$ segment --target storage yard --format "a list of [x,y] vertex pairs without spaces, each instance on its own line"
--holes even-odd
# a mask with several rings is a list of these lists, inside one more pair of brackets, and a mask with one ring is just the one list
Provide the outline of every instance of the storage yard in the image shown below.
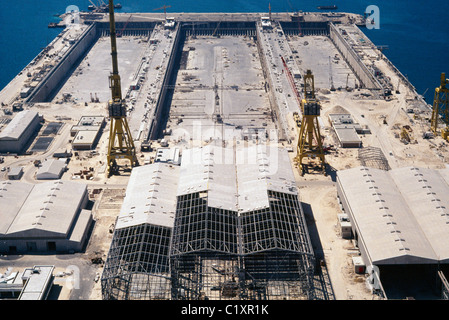
[[[70,24],[1,91],[0,144],[0,298],[18,299],[32,286],[19,286],[20,272],[28,268],[54,272],[53,286],[59,288],[59,295],[41,289],[35,299],[134,300],[230,299],[311,300],[447,299],[449,213],[447,199],[449,180],[447,127],[435,130],[432,102],[425,102],[407,79],[363,33],[366,21],[359,15],[347,13],[173,13],[169,18],[160,13],[115,13],[115,30],[111,34],[109,13],[66,13],[80,16],[81,24]],[[130,139],[113,161],[121,170],[111,171],[111,143],[124,138],[128,124]],[[109,102],[117,84],[113,70],[117,66],[126,111]],[[74,269],[82,273],[80,286],[67,285]],[[307,124],[320,133],[318,138],[300,134]],[[117,65],[111,62],[111,43],[115,38]],[[302,145],[310,148],[303,164],[299,159]],[[434,81],[444,92],[444,76]],[[123,160],[132,153],[138,165]],[[319,157],[325,157],[324,172],[320,170]]]

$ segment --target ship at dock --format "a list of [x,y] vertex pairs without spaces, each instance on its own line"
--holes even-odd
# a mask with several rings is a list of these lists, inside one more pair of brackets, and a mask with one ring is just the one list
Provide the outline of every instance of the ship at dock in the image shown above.
[[339,8],[335,5],[330,5],[328,6],[318,6],[317,9],[322,10],[335,10]]
[[[109,9],[108,4],[104,3],[104,1],[100,0],[98,4],[94,4],[91,0],[91,5],[88,6],[88,10],[97,12],[101,12],[104,13],[109,12]],[[122,6],[119,2],[118,4],[114,4],[114,8],[117,9],[121,9],[122,7]]]

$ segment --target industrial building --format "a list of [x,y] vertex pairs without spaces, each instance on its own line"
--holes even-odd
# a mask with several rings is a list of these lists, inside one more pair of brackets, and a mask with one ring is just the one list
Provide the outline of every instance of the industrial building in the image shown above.
[[179,165],[181,162],[180,148],[158,148],[156,154],[155,162],[170,163],[170,164]]
[[73,138],[72,143],[72,148],[75,150],[90,150],[94,149],[100,137],[103,128],[105,124],[105,118],[102,116],[94,116],[90,117],[88,116],[84,116],[79,119],[78,125],[72,126],[70,133]]
[[65,160],[55,159],[45,159],[47,160],[43,161],[36,174],[36,179],[39,180],[53,180],[60,179],[62,176],[67,167]]
[[0,252],[5,254],[63,252],[77,252],[82,250],[86,242],[89,228],[92,222],[91,211],[85,209],[88,202],[88,194],[86,185],[79,183],[57,180],[59,181],[46,182],[34,185],[17,181],[5,181],[0,183],[0,206],[4,209],[0,214]]
[[23,167],[13,167],[12,169],[11,167],[7,175],[9,180],[20,180],[23,174]]
[[[421,280],[434,285],[441,276],[447,276],[449,257],[449,210],[449,200],[447,196],[449,189],[449,167],[438,170],[408,166],[387,171],[365,167],[360,167],[339,171],[337,175],[337,184],[338,196],[344,211],[348,216],[351,223],[354,238],[366,268],[376,266],[375,276],[381,280],[378,289],[388,298],[402,298],[421,294],[415,290],[423,290],[421,286],[416,284]],[[406,282],[391,284],[393,278],[402,279],[407,274],[415,285],[400,289]]]
[[224,148],[210,145],[204,147],[184,150],[180,167],[161,163],[157,163],[133,169],[102,277],[103,299],[133,300],[138,299],[313,299],[313,287],[314,257],[287,152],[273,147]]
[[329,119],[336,134],[339,143],[341,147],[346,148],[358,148],[362,146],[362,142],[358,134],[364,133],[367,131],[362,128],[360,124],[354,122],[353,117],[349,114],[330,114]]
[[26,268],[20,272],[14,271],[12,267],[8,268],[4,274],[0,274],[0,299],[34,300],[46,300],[52,288],[54,277],[53,272],[55,267],[52,265],[36,265],[31,268]]
[[26,110],[18,113],[16,115],[11,121],[0,133],[0,153],[19,153],[23,152],[25,147],[29,144],[30,140],[38,131],[40,124],[40,119],[37,111],[30,110]]

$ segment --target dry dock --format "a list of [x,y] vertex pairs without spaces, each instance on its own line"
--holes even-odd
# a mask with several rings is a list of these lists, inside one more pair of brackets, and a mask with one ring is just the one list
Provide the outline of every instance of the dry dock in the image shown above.
[[[418,291],[394,292],[394,271],[390,269],[380,292],[367,285],[368,274],[359,271],[356,257],[364,256],[356,239],[344,235],[339,216],[344,213],[337,190],[338,172],[363,166],[390,169],[421,167],[431,170],[446,170],[449,157],[447,142],[440,137],[429,137],[431,108],[416,92],[413,86],[362,31],[364,19],[354,13],[272,13],[268,23],[262,19],[269,13],[171,13],[175,23],[169,26],[161,13],[116,14],[118,61],[122,91],[128,106],[127,117],[141,166],[153,164],[158,160],[178,166],[177,157],[191,149],[213,145],[235,150],[243,146],[265,145],[285,150],[307,228],[313,250],[315,267],[305,293],[290,287],[286,291],[274,293],[280,286],[269,287],[264,294],[286,299],[379,299],[392,297],[400,299],[410,297],[440,299],[441,287],[430,289],[417,280]],[[63,153],[67,165],[59,180],[87,184],[94,223],[84,251],[73,258],[89,262],[89,272],[97,275],[97,281],[83,282],[87,289],[82,297],[75,291],[67,293],[82,299],[99,299],[115,295],[109,282],[98,281],[114,241],[114,229],[124,201],[130,177],[131,167],[125,174],[108,177],[106,171],[109,124],[107,102],[110,98],[109,74],[111,70],[108,14],[80,13],[81,24],[67,24],[60,34],[21,71],[0,93],[1,110],[0,123],[0,143],[14,139],[23,147],[20,151],[2,151],[0,182],[10,181],[13,168],[22,168],[19,180],[36,185],[39,163]],[[298,129],[294,114],[301,112],[295,90],[303,96],[303,77],[307,70],[313,71],[316,95],[321,104],[319,123],[326,152],[327,176],[314,172],[301,176],[294,161],[298,140]],[[7,128],[23,109],[39,113],[41,123],[25,135],[26,128]],[[210,297],[222,297],[216,288],[232,278],[213,276],[215,265],[208,261],[202,265]],[[211,186],[222,178],[223,194],[228,193],[227,184],[246,182],[245,172],[237,174],[239,164],[232,162],[233,168],[225,177],[213,176],[213,166],[208,169]],[[131,297],[144,296],[156,282],[145,273],[138,273],[136,287],[148,276],[148,288],[126,289]],[[437,282],[444,288],[446,269],[436,271],[429,267]],[[88,150],[76,150],[73,144],[82,139]],[[236,260],[223,261],[223,268],[236,268]],[[282,59],[293,76],[295,89],[291,85]],[[73,126],[86,134],[75,139]],[[0,260],[0,272],[8,266],[8,260]],[[188,271],[191,276],[198,266],[193,261]],[[102,258],[103,263],[93,264],[92,256]],[[164,153],[163,148],[173,148],[174,153]],[[100,126],[91,119],[104,119]],[[182,256],[176,256],[178,263],[185,262]],[[22,263],[33,264],[28,256]],[[270,200],[275,197],[267,187]],[[409,133],[404,141],[403,128]],[[360,265],[367,266],[370,261],[362,261]],[[51,261],[55,250],[48,253]],[[252,196],[243,192],[239,197]],[[13,254],[5,249],[4,255]]]

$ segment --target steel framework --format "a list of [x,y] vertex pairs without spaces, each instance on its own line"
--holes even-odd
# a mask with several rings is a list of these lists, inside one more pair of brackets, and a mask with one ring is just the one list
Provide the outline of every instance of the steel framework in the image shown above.
[[201,198],[201,192],[182,196],[178,200],[177,214],[175,220],[172,243],[171,262],[175,285],[173,286],[174,299],[271,299],[314,299],[313,276],[315,260],[299,202],[296,195],[267,191],[271,207],[243,213],[208,207],[206,197]]
[[363,166],[380,169],[387,171],[390,170],[390,167],[387,159],[380,148],[374,147],[363,147],[365,148],[360,148],[358,151],[358,157],[362,165]]
[[443,272],[442,271],[438,271],[438,275],[441,283],[441,299],[444,300],[449,300],[449,284]]
[[145,224],[115,230],[112,243],[102,276],[102,289],[103,299],[135,300],[166,299],[180,300],[215,299],[223,300],[228,299],[315,299],[313,280],[315,265],[315,260],[303,213],[297,195],[278,192],[268,190],[270,207],[243,213],[208,206],[207,192],[198,192],[178,196],[176,213],[173,229]]
[[145,224],[115,230],[110,250],[106,261],[101,280],[103,299],[110,300],[139,300],[170,299],[170,277],[169,255],[171,232],[170,228],[163,227]]

